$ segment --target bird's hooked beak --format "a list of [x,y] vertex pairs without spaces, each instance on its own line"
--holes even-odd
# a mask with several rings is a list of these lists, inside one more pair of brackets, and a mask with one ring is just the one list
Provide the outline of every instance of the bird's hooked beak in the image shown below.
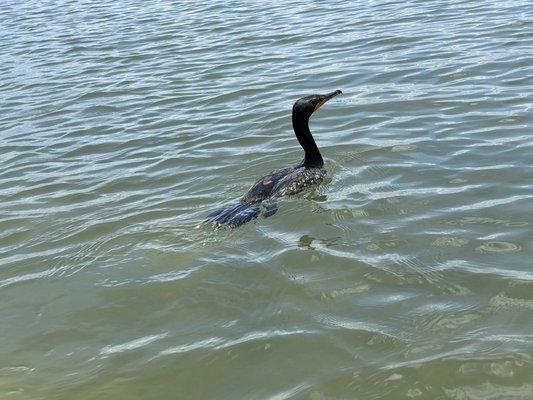
[[336,96],[343,93],[342,92],[341,90],[337,90],[328,94],[319,96],[319,100],[315,106],[314,110],[316,111],[317,110],[326,102]]

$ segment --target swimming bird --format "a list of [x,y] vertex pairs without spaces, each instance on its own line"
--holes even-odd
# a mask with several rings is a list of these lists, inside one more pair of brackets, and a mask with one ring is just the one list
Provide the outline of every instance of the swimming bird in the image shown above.
[[212,223],[217,227],[225,225],[234,228],[258,217],[263,207],[263,217],[270,217],[278,211],[277,198],[297,194],[312,186],[322,182],[327,173],[323,165],[323,159],[309,128],[309,120],[312,114],[322,106],[325,102],[342,93],[339,89],[330,93],[321,95],[319,94],[302,97],[294,103],[292,111],[292,125],[297,139],[304,151],[304,159],[297,165],[276,170],[259,179],[239,201],[216,210],[207,216],[204,223]]

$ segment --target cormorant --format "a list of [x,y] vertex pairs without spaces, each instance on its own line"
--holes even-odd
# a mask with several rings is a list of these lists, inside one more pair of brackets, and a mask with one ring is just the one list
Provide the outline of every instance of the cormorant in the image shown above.
[[297,139],[304,150],[305,156],[301,163],[293,167],[287,167],[273,171],[257,181],[243,197],[236,203],[230,204],[209,214],[203,223],[212,223],[218,226],[226,225],[234,228],[258,217],[263,205],[263,217],[269,217],[277,212],[277,197],[288,196],[296,194],[322,181],[326,175],[326,171],[323,167],[323,159],[312,135],[309,129],[309,119],[314,112],[330,99],[342,93],[339,89],[331,93],[323,95],[312,95],[303,97],[296,101],[292,110],[292,124]]

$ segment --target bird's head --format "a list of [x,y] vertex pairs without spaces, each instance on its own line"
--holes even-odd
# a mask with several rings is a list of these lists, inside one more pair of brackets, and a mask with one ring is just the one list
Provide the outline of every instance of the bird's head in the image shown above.
[[303,116],[310,117],[313,112],[317,110],[326,102],[337,95],[342,94],[342,90],[337,90],[327,94],[322,95],[318,94],[307,96],[301,98],[296,101],[293,107],[293,114],[297,114]]

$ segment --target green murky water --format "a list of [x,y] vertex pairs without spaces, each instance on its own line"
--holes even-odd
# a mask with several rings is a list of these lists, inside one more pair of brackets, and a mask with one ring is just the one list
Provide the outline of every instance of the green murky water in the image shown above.
[[[533,260],[532,5],[527,1],[410,1],[404,2],[294,1],[120,2],[3,2],[0,21],[0,399],[313,399],[533,399]],[[291,131],[290,107],[300,95],[342,89],[344,93],[314,115],[311,125],[332,179],[317,190],[281,202],[278,214],[234,231],[195,228],[209,211],[240,196],[261,174],[298,161],[302,153]]]

